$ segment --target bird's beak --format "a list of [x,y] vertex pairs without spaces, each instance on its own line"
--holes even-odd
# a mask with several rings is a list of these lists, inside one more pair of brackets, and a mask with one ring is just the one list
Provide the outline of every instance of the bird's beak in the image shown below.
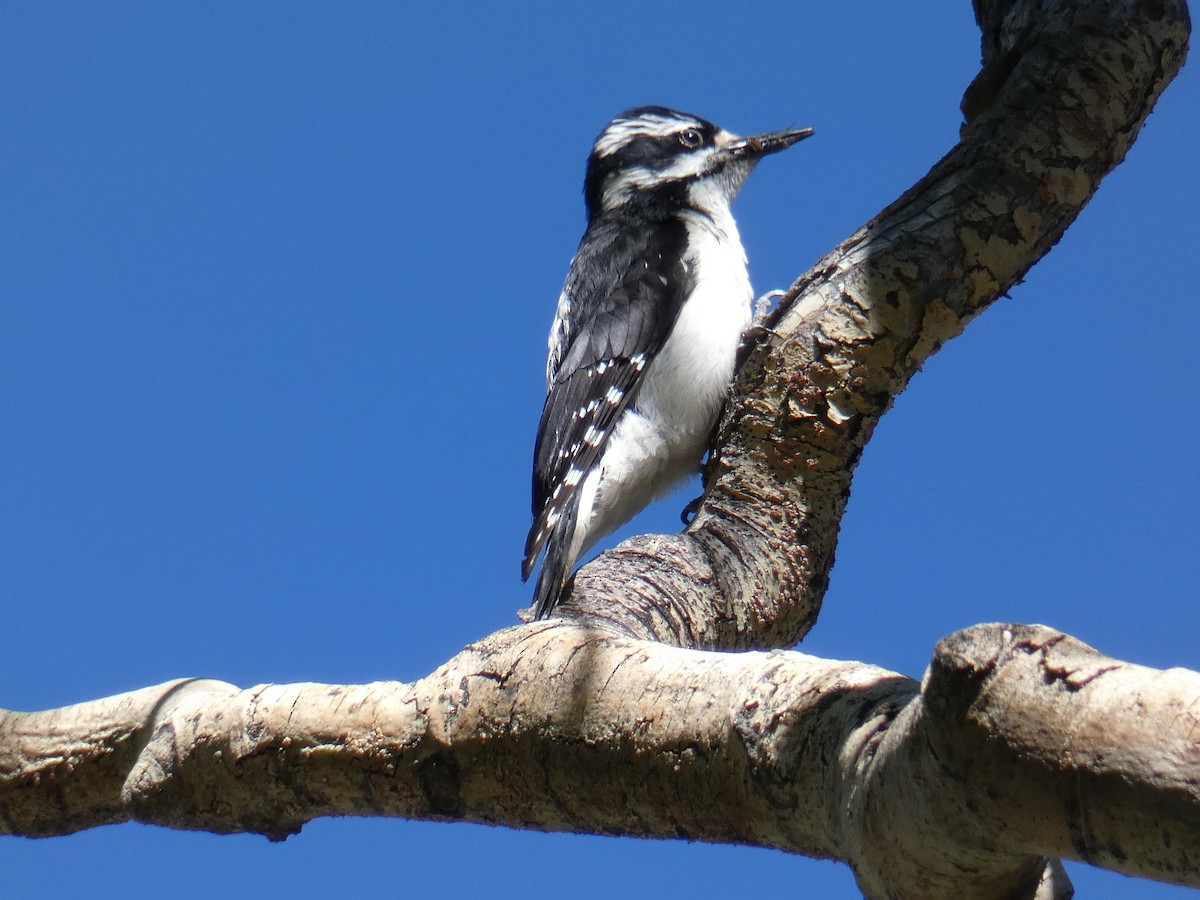
[[756,159],[769,154],[781,151],[814,134],[814,128],[801,128],[767,133],[735,139],[725,148],[736,157],[750,157]]

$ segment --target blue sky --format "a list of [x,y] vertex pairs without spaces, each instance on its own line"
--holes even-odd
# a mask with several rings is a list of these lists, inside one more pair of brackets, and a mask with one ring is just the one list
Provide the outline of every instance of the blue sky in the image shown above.
[[[550,315],[583,221],[580,185],[589,142],[615,111],[644,102],[677,106],[743,132],[811,124],[818,136],[759,167],[736,206],[757,290],[781,287],[920,176],[957,140],[958,101],[979,60],[969,3],[906,4],[715,3],[457,4],[451,14],[407,3],[6,3],[0,6],[0,604],[0,707],[52,707],[195,674],[240,683],[418,678],[472,640],[512,621],[530,593],[518,578]],[[1130,154],[1056,249],[1006,298],[930,361],[881,424],[857,474],[824,614],[803,649],[824,656],[861,659],[919,676],[938,637],[979,621],[1045,622],[1136,663],[1200,667],[1197,440],[1199,78],[1193,65],[1168,91]],[[122,898],[170,889],[176,897],[364,895],[697,897],[751,889],[836,898],[857,896],[848,868],[752,849],[522,833],[501,829],[357,819],[316,821],[284,845],[126,825],[48,841],[0,840],[0,870],[11,896]],[[1133,889],[1124,878],[1072,868],[1081,896],[1117,896]],[[643,514],[626,532],[675,530],[686,493]],[[1138,884],[1139,897],[1192,896],[1180,889]]]

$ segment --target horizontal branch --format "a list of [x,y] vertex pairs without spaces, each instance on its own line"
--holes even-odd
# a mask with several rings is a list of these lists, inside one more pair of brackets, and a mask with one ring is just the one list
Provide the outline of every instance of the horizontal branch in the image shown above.
[[[173,712],[188,696],[211,696],[215,686],[223,683],[197,679],[178,679],[157,686],[48,711],[26,713],[0,710],[0,833],[45,836],[65,834],[100,825],[127,821],[131,816],[119,789],[138,759],[160,711]],[[237,690],[226,684],[226,694]]]
[[850,862],[868,896],[958,897],[1029,896],[1051,857],[1075,858],[1127,873],[1200,885],[1200,864],[1191,850],[1200,844],[1200,674],[1182,670],[1159,671],[1120,662],[1048,628],[988,625],[962,631],[941,642],[923,684],[861,663],[820,660],[797,652],[729,654],[682,650],[558,622],[510,628],[473,645],[424,679],[411,683],[263,685],[242,692],[220,682],[184,681],[60,710],[0,715],[0,828],[9,834],[57,834],[129,818],[174,827],[286,837],[317,816],[347,814],[481,822],[531,828],[750,844]]
[[580,571],[562,618],[509,629],[482,639],[419,682],[265,685],[243,690],[215,681],[187,680],[45,713],[0,712],[0,833],[55,835],[124,820],[282,838],[317,816],[346,814],[471,821],[531,828],[743,843],[847,861],[868,897],[1057,897],[1067,890],[1053,859],[1070,857],[1132,874],[1200,885],[1199,674],[1123,664],[1047,627],[980,625],[941,641],[923,683],[861,663],[825,661],[794,652],[712,653],[705,650],[785,646],[807,633],[820,607],[854,467],[878,420],[924,361],[1015,282],[1054,244],[1123,154],[1185,56],[1189,25],[1183,0],[1080,0],[1074,4],[977,0],[984,37],[984,69],[968,91],[963,141],[917,185],[800,278],[746,358],[709,467],[707,499],[683,536],[637,538]]

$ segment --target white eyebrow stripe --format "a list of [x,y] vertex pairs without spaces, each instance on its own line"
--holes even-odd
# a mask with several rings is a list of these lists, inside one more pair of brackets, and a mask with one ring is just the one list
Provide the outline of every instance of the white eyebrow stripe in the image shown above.
[[665,116],[655,113],[646,113],[635,118],[614,120],[597,139],[593,151],[602,157],[610,155],[636,137],[641,136],[660,138],[670,136],[688,127],[701,128],[701,123],[695,119]]

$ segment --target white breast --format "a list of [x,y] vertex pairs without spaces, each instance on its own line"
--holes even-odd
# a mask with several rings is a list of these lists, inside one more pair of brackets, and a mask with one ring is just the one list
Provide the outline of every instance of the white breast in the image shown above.
[[[644,384],[636,402],[638,410],[661,425],[667,442],[686,445],[686,452],[698,456],[721,407],[732,375],[740,339],[751,320],[751,291],[744,252],[734,219],[726,212],[715,220],[699,213],[687,213],[689,259],[693,260],[695,288],[684,304],[667,342],[648,368]],[[693,450],[699,440],[699,451]]]
[[751,319],[751,291],[744,252],[736,225],[725,204],[718,204],[720,212],[713,217],[696,212],[684,213],[696,287],[685,302],[666,343],[647,368],[633,408],[623,414],[606,449],[599,476],[586,485],[574,544],[582,554],[599,538],[621,525],[653,499],[697,471],[708,439],[728,391],[741,338]]

